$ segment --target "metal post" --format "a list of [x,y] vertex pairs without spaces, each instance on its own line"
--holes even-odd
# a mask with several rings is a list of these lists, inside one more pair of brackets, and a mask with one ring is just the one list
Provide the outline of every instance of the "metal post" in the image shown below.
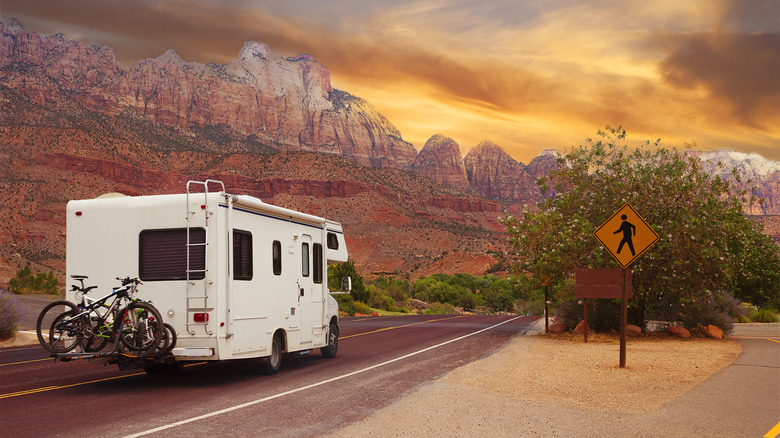
[[588,341],[588,336],[589,328],[587,312],[587,298],[583,298],[584,306],[584,319],[583,323],[584,333],[584,342],[587,343]]
[[620,332],[620,368],[626,368],[626,335],[627,313],[627,278],[628,268],[622,268],[622,292],[621,309]]
[[549,294],[548,292],[549,286],[545,285],[545,333],[549,333]]

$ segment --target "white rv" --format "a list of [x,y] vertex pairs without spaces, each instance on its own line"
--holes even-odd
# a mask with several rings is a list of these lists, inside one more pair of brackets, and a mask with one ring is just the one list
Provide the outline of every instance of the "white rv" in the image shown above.
[[[185,194],[127,197],[112,197],[70,201],[67,206],[66,275],[87,275],[89,284],[100,286],[92,295],[102,296],[118,285],[116,277],[137,277],[142,282],[135,297],[153,302],[166,323],[172,324],[177,336],[176,344],[166,359],[167,365],[189,361],[212,361],[264,357],[261,367],[273,374],[279,369],[282,353],[303,352],[320,348],[324,357],[335,357],[338,344],[338,306],[328,290],[327,263],[348,261],[348,255],[341,224],[323,218],[267,204],[254,197],[227,194],[221,181],[204,182],[189,181]],[[340,288],[349,289],[350,282],[347,277]],[[148,362],[143,364],[148,371],[156,365]],[[76,302],[72,291],[67,299]]]

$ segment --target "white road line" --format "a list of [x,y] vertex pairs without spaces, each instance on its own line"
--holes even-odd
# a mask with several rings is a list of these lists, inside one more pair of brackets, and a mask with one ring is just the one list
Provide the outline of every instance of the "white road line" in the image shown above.
[[337,381],[393,363],[440,347],[481,333],[492,329],[520,318],[519,316],[466,335],[446,341],[436,345],[432,346],[377,364],[339,376],[335,377],[316,383],[263,398],[230,407],[198,416],[161,426],[151,429],[126,436],[125,438],[132,438],[144,436],[162,431],[186,424],[202,420],[241,409],[275,399]]

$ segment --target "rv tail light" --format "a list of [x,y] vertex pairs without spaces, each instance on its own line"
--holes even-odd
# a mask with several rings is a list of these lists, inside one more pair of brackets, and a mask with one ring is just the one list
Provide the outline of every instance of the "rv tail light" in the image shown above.
[[81,216],[82,214],[82,212],[80,211],[76,211],[75,214],[77,216]]
[[194,313],[193,318],[194,318],[194,322],[203,323],[207,322],[209,321],[209,317],[208,313]]

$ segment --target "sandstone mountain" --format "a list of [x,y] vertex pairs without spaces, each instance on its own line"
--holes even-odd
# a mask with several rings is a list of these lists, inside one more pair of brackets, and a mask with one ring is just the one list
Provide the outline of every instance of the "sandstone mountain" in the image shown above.
[[[89,198],[111,191],[134,195],[181,192],[189,179],[221,178],[230,192],[251,194],[274,204],[342,221],[353,258],[363,273],[404,272],[413,278],[437,272],[485,273],[508,250],[505,232],[497,218],[506,212],[514,214],[543,198],[534,181],[547,175],[556,162],[557,152],[550,149],[524,166],[491,142],[482,142],[463,158],[459,144],[442,134],[434,135],[418,153],[393,125],[366,101],[331,87],[329,71],[308,54],[284,59],[259,42],[246,42],[236,59],[226,65],[187,63],[172,50],[125,70],[118,64],[111,48],[68,40],[61,35],[41,36],[14,21],[0,24],[0,240],[0,284],[6,282],[16,268],[30,261],[39,269],[64,270],[64,213],[67,200]],[[780,214],[780,164],[761,176],[761,189],[768,200],[757,214]]]

